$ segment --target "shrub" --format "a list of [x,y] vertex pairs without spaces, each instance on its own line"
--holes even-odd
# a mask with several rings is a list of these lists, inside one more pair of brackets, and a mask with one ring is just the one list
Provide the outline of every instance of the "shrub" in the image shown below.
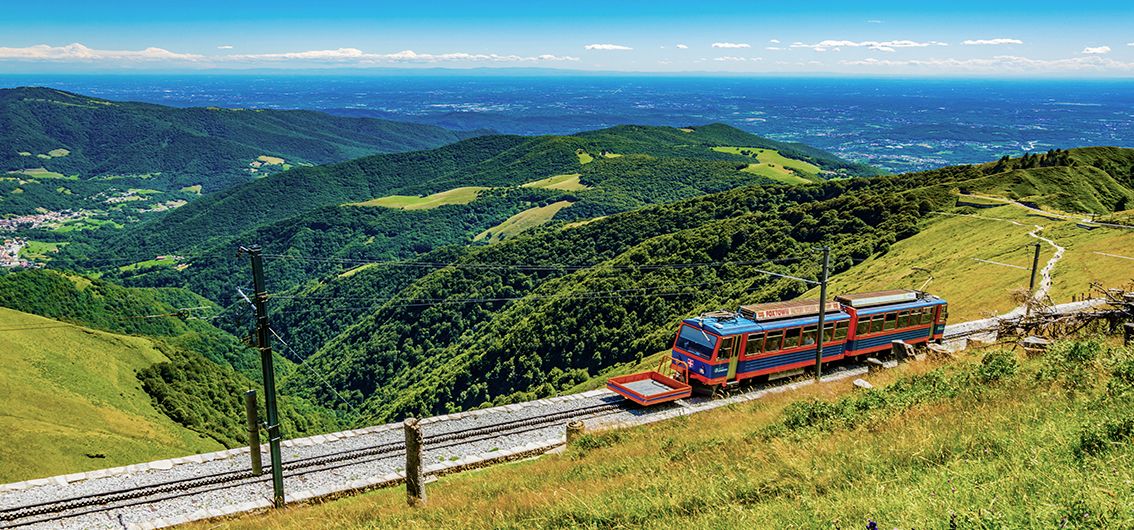
[[1134,437],[1134,418],[1122,418],[1087,424],[1081,428],[1078,441],[1074,448],[1074,453],[1076,457],[1081,459],[1090,456],[1096,456],[1106,452],[1116,445],[1128,442]]
[[977,380],[983,383],[989,383],[999,381],[1015,375],[1019,368],[1019,364],[1014,354],[1008,351],[998,350],[987,353],[982,359],[980,367],[977,369],[975,375]]

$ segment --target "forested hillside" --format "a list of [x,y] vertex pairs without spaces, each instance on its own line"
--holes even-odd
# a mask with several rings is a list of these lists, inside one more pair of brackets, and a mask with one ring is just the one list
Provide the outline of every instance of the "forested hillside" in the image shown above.
[[[997,193],[1024,176],[1043,189],[1063,189],[1061,175],[1074,174],[1081,188],[1068,193],[1109,198],[1099,206],[1112,211],[1134,192],[1111,184],[1125,179],[1132,159],[1130,150],[1117,150],[1106,157],[1105,170],[1085,161],[1093,151],[1073,151],[1064,165],[1037,167],[964,166],[899,176],[839,181],[805,187],[749,187],[611,216],[581,225],[552,228],[485,248],[465,248],[453,262],[451,254],[424,255],[420,269],[375,264],[276,299],[276,323],[317,353],[307,363],[318,367],[343,394],[362,400],[373,419],[390,419],[406,414],[434,413],[553,394],[618,363],[632,361],[666,347],[676,319],[701,311],[734,307],[740,303],[789,298],[804,292],[802,284],[761,274],[756,268],[813,277],[818,273],[813,247],[830,244],[835,274],[917,232],[929,214],[953,205],[958,190]],[[329,402],[329,398],[308,376],[296,375],[284,386]],[[755,264],[789,257],[802,258],[794,262]],[[697,264],[670,268],[665,264]]]
[[109,101],[47,88],[0,89],[0,147],[0,172],[37,169],[85,179],[109,176],[160,175],[167,189],[200,184],[208,192],[253,179],[257,173],[270,172],[274,166],[329,163],[376,153],[432,148],[459,140],[458,134],[439,127],[374,119],[343,118],[316,112],[206,108],[175,108],[149,104]]
[[[711,125],[687,131],[662,127],[620,127],[578,135],[541,137],[495,136],[478,137],[429,151],[380,155],[324,166],[293,169],[182,207],[147,226],[125,233],[110,245],[112,253],[145,255],[205,248],[211,243],[318,208],[393,195],[426,195],[464,186],[497,187],[515,186],[557,175],[581,173],[580,182],[591,185],[614,178],[624,179],[622,186],[611,183],[622,194],[594,201],[615,201],[603,207],[585,210],[592,213],[620,211],[647,204],[691,196],[674,187],[698,188],[698,192],[720,191],[757,177],[740,171],[747,157],[713,151],[712,147],[723,145],[780,146],[787,156],[805,157],[836,175],[873,174],[872,168],[853,164],[815,150],[775,142],[723,125]],[[721,183],[717,173],[728,173],[733,182]]]

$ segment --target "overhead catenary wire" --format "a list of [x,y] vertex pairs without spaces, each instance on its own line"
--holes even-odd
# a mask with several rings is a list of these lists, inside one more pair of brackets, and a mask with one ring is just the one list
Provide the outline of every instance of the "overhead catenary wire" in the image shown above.
[[[337,390],[324,376],[321,372],[316,369],[311,369],[310,372],[317,376],[324,385],[358,417],[359,411],[345,398],[340,394]],[[290,351],[294,354],[298,354],[291,345],[280,336],[275,329],[268,327],[269,332],[284,346],[286,351]],[[297,368],[310,367],[306,362],[312,357],[308,356],[303,358],[301,362],[297,364]]]
[[[329,307],[317,309],[321,312],[370,311],[378,309],[391,309],[489,303],[529,300],[552,300],[557,301],[600,300],[687,296],[692,294],[688,291],[620,293],[616,291],[593,291],[561,295],[532,295],[508,297],[415,300],[411,299],[402,300],[395,298],[382,299],[386,303],[367,306]],[[730,282],[710,282],[705,283],[665,286],[660,287],[664,288],[697,287],[711,285],[725,285]],[[787,275],[773,274],[775,276],[793,280],[799,280],[814,284],[814,281]],[[299,313],[303,310],[284,309],[278,313]],[[750,286],[745,292],[753,290]],[[651,289],[642,288],[637,291]]]
[[356,265],[371,265],[410,268],[447,268],[497,270],[552,271],[573,271],[593,269],[633,270],[675,269],[686,268],[762,265],[772,263],[782,263],[802,260],[804,257],[795,257],[761,260],[693,262],[685,263],[665,263],[614,265],[604,262],[585,264],[560,264],[554,263],[524,264],[461,262],[430,262],[403,260],[373,260],[326,257],[286,254],[263,254],[268,260],[289,260],[342,263]]

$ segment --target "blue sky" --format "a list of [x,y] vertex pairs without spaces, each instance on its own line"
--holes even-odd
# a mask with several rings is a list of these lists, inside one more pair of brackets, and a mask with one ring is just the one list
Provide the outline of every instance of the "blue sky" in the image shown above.
[[389,67],[532,67],[606,71],[928,75],[1134,77],[1134,2],[973,1],[923,2],[691,1],[491,1],[438,2],[198,0],[178,3],[130,0],[107,2],[57,0],[48,7],[36,2],[6,2],[0,22],[0,72],[207,71],[256,68],[291,69],[365,69]]

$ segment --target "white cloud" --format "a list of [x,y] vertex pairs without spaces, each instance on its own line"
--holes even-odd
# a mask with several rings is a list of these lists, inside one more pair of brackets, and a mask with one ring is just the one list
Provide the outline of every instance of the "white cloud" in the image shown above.
[[953,58],[937,59],[886,60],[873,58],[858,60],[843,60],[841,64],[854,66],[917,67],[931,68],[935,70],[946,69],[965,71],[992,73],[1074,72],[1079,71],[1134,70],[1134,62],[1123,62],[1098,56],[1076,57],[1061,59],[1033,59],[1017,56],[1006,55],[987,58],[957,59]]
[[994,38],[992,39],[974,39],[966,40],[961,43],[964,45],[1004,45],[1015,44],[1013,45],[1023,44],[1022,40],[1011,38]]
[[767,50],[772,51],[779,51],[785,49],[780,47],[774,46],[769,46],[764,48]]
[[407,50],[386,54],[367,53],[355,48],[339,48],[331,50],[317,50],[298,52],[234,55],[224,58],[239,61],[258,61],[263,60],[272,61],[289,60],[337,62],[351,62],[361,64],[369,64],[385,62],[417,62],[422,63],[445,62],[540,62],[579,61],[579,57],[563,56],[548,54],[532,56],[489,54],[458,52],[438,54],[422,53]]
[[688,46],[684,44],[678,44],[677,43],[676,48],[681,49],[688,49]]
[[712,60],[722,62],[739,62],[748,61],[748,58],[744,57],[730,56],[720,56],[722,57],[717,57]]
[[615,44],[589,44],[583,47],[587,50],[616,51],[626,51],[634,49],[627,46]]
[[899,48],[910,48],[936,46],[949,46],[945,42],[935,41],[921,42],[909,40],[868,41],[832,40],[828,39],[812,44],[797,42],[791,44],[790,48],[808,48],[818,52],[833,51],[839,51],[843,48],[851,48],[864,47],[875,51],[892,52]]
[[768,42],[772,44],[779,44],[782,42],[778,39],[770,39]]
[[870,19],[865,21],[868,23],[871,24],[882,24],[884,20],[876,19]]
[[739,49],[748,48],[752,47],[746,43],[716,42],[712,44],[712,48],[725,49]]
[[1103,45],[1105,46],[1091,47],[1087,47],[1082,50],[1081,54],[1092,55],[1104,55],[1112,51],[1110,47]]
[[221,46],[217,46],[217,49],[225,50],[229,50],[234,48],[234,46],[230,45],[219,45]]
[[107,50],[93,49],[79,43],[74,43],[63,46],[52,46],[44,44],[20,48],[0,47],[0,60],[64,61],[89,61],[112,60],[142,61],[163,60],[196,61],[205,58],[201,55],[177,53],[160,48],[152,47],[141,50]]
[[1134,46],[1134,42],[1129,42],[1131,43],[1127,43],[1127,46]]

